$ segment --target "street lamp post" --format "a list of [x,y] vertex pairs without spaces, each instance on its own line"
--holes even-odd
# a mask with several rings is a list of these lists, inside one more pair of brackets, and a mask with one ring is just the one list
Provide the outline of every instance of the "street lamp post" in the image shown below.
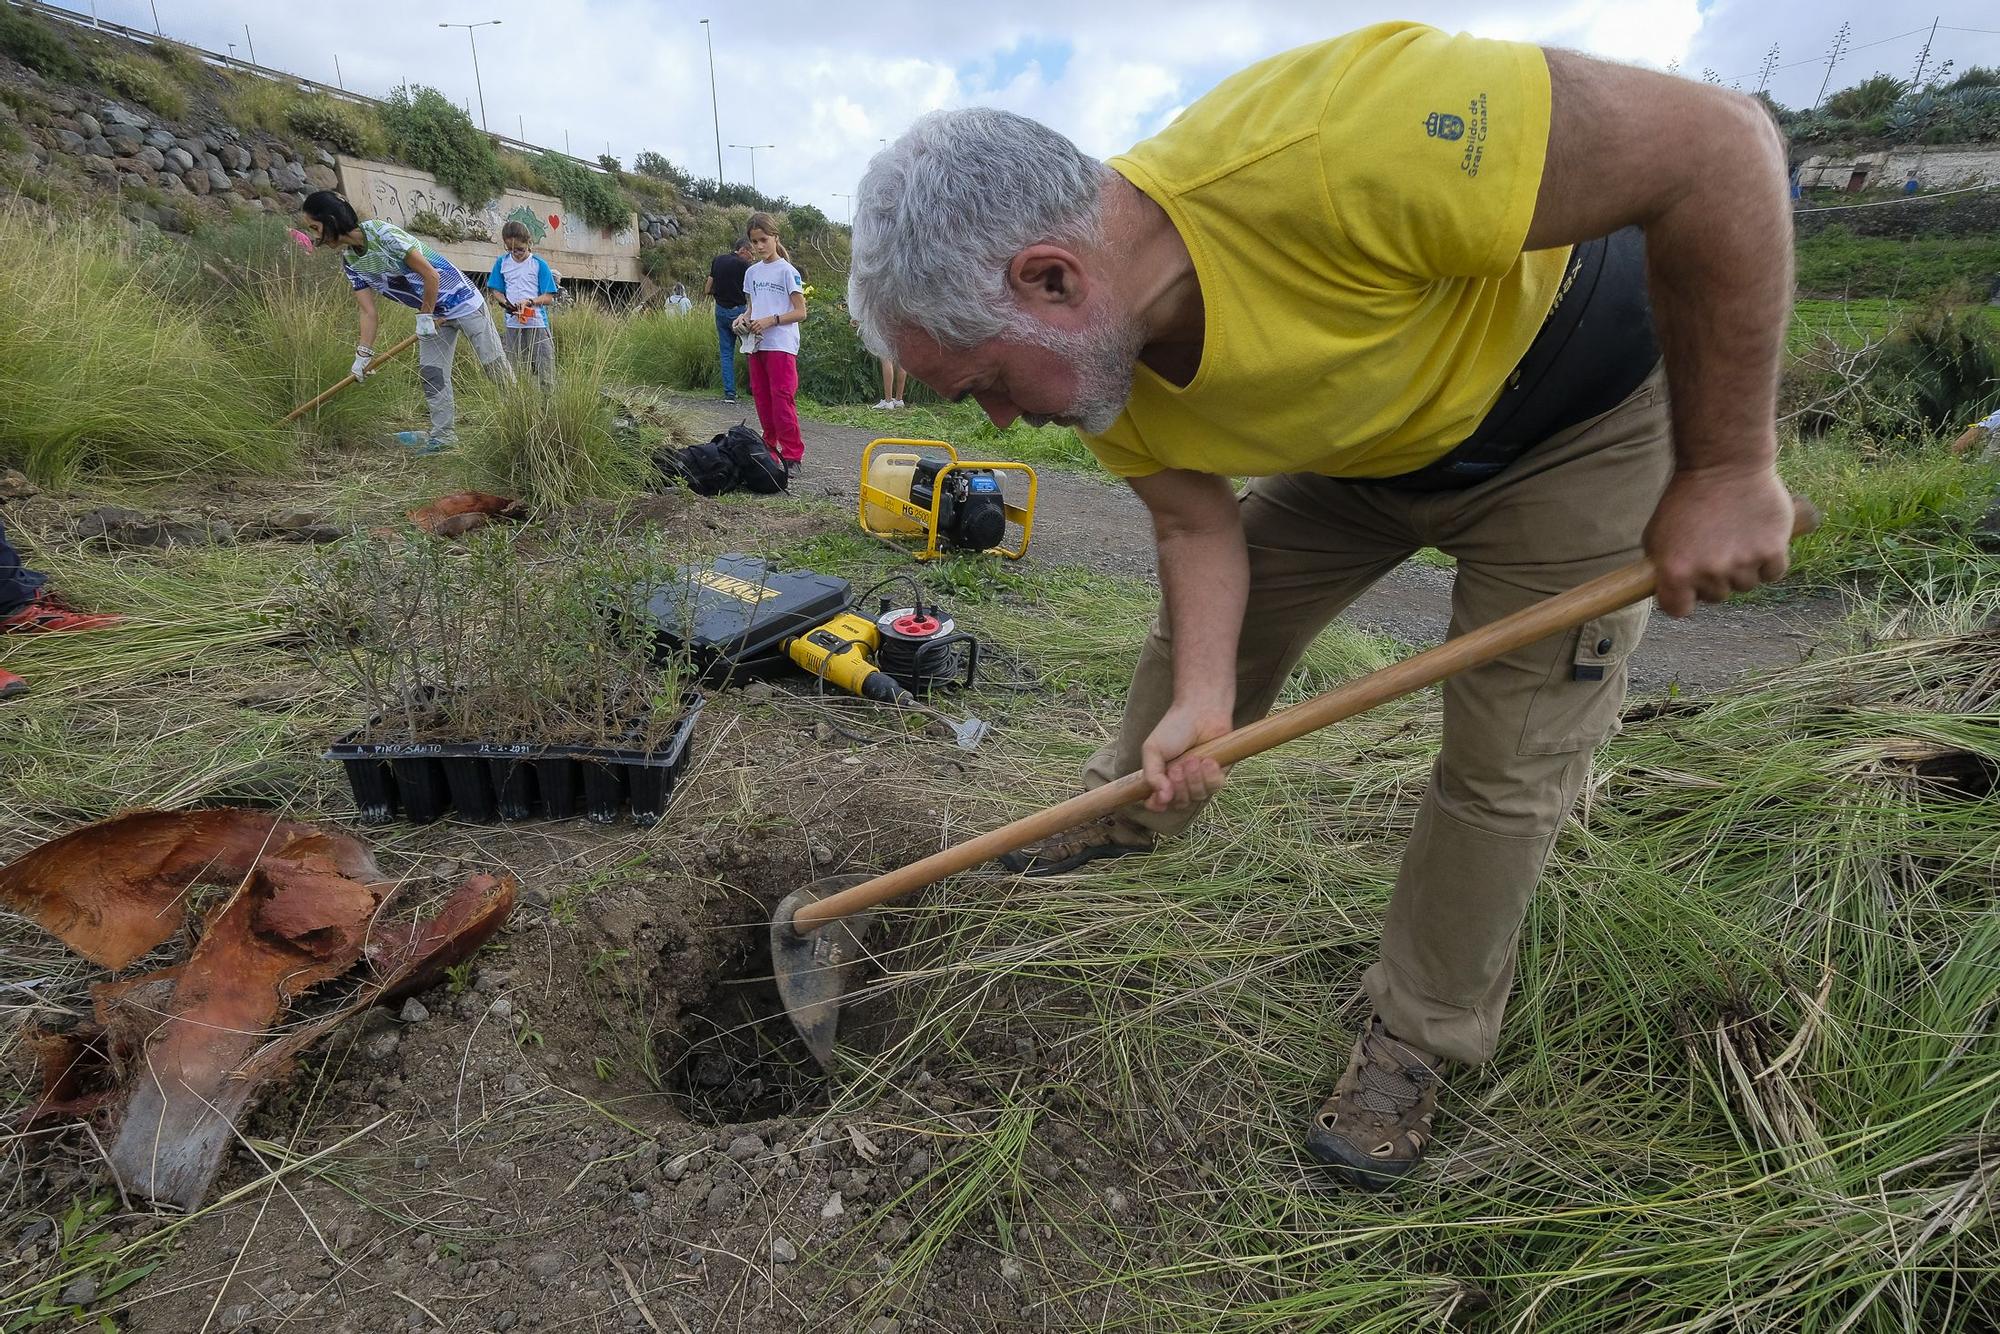
[[728,147],[749,150],[750,154],[750,175],[753,192],[757,191],[755,168],[755,152],[759,149],[767,149],[774,148],[775,144],[747,145],[731,143]]
[[712,29],[709,19],[704,18],[699,21],[704,28],[711,82],[711,105],[718,166],[717,185],[719,190],[723,182],[722,146],[719,135],[719,109],[717,100],[712,38]]
[[853,203],[855,196],[849,193],[834,192],[834,197],[845,199],[847,206],[847,222],[851,227],[853,218]]
[[479,72],[474,31],[480,26],[499,26],[503,20],[495,19],[473,23],[451,23],[441,22],[437,25],[441,28],[459,27],[467,30],[475,72],[475,82],[481,109],[481,121],[482,131],[487,129],[486,110],[483,97],[483,85]]

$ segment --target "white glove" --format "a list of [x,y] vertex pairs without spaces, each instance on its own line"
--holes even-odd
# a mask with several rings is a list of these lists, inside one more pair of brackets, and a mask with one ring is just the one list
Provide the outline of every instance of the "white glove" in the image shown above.
[[373,358],[373,349],[366,346],[357,346],[355,358],[350,369],[350,375],[358,381],[363,378]]
[[434,335],[437,330],[436,321],[433,315],[420,313],[416,317],[416,333],[423,338]]

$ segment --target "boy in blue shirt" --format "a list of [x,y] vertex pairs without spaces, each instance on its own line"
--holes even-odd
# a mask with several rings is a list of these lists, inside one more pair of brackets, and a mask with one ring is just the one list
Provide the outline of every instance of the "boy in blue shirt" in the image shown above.
[[508,358],[517,367],[528,362],[539,385],[546,389],[553,384],[553,343],[547,308],[554,302],[559,287],[548,264],[531,252],[529,229],[520,221],[508,221],[502,228],[502,239],[509,250],[496,259],[486,281],[488,295],[500,301],[507,312],[502,335]]

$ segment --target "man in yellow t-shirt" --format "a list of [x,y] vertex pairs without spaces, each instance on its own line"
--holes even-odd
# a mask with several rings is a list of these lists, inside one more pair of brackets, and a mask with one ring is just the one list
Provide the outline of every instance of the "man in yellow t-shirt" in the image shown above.
[[[994,421],[1067,422],[1145,502],[1154,524],[1164,605],[1137,667],[1118,738],[1090,762],[1087,785],[1143,769],[1149,800],[1009,862],[1030,875],[1142,850],[1187,824],[1224,775],[1189,749],[1265,713],[1312,638],[1371,583],[1424,545],[1456,556],[1453,632],[1486,623],[1649,553],[1659,567],[1658,604],[1672,616],[1782,575],[1793,508],[1774,470],[1776,379],[1792,276],[1783,144],[1758,104],[1720,89],[1554,51],[1392,22],[1285,53],[1228,78],[1157,136],[1102,164],[1035,121],[983,108],[930,114],[871,163],[857,200],[849,303],[870,345],[949,398],[974,398]],[[1614,726],[1646,608],[1617,613],[1455,677],[1444,687],[1444,742],[1399,873],[1379,957],[1362,978],[1374,1011],[1305,1139],[1309,1151],[1355,1184],[1377,1188],[1414,1168],[1430,1141],[1440,1070],[1494,1054],[1527,903],[1596,745]]]

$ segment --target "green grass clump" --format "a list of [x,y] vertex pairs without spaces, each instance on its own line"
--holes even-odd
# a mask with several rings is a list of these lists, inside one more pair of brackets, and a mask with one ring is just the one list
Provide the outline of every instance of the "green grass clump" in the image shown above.
[[337,152],[362,157],[380,157],[386,152],[386,139],[382,126],[372,109],[343,102],[324,95],[304,95],[295,100],[285,113],[285,124],[292,131],[324,145]]
[[651,455],[636,436],[616,429],[613,404],[606,398],[607,365],[570,355],[559,366],[554,387],[545,391],[525,372],[478,403],[469,414],[459,449],[467,484],[523,500],[538,510],[564,508],[592,498],[618,497],[640,489],[652,473]]
[[1978,552],[1971,532],[1990,498],[2000,491],[2000,465],[1953,457],[1935,442],[1928,450],[1885,450],[1869,442],[1842,435],[1798,442],[1781,453],[1780,469],[1792,489],[1811,498],[1823,513],[1821,527],[1793,544],[1793,565],[1783,587],[1844,587],[1910,579],[1938,558],[1973,560]]
[[119,233],[101,226],[35,220],[20,210],[0,211],[0,449],[34,476],[59,483],[96,470],[162,474],[230,470],[271,472],[291,458],[290,440],[261,407],[256,384],[199,312],[163,301],[148,285],[150,274]]
[[189,104],[188,91],[157,61],[99,51],[89,58],[89,71],[92,78],[126,98],[137,101],[163,116],[176,120],[186,115]]
[[[669,309],[646,312],[627,318],[619,352],[618,373],[623,378],[638,383],[692,392],[713,392],[720,387],[720,353],[712,306],[702,305],[686,315]],[[748,362],[738,354],[735,362],[739,395],[747,390]]]
[[86,73],[83,63],[66,42],[46,24],[10,5],[0,6],[0,51],[39,74],[52,79],[74,81],[82,79]]

